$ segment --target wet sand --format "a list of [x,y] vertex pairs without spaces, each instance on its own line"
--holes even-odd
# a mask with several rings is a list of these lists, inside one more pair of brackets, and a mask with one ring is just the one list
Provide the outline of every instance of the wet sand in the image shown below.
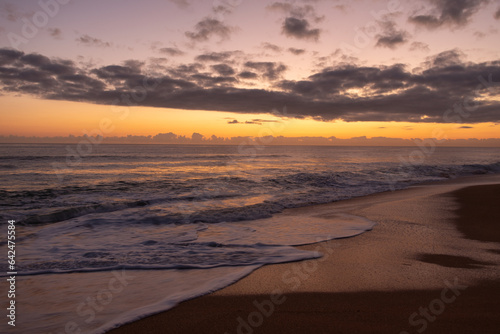
[[466,333],[498,333],[500,306],[500,228],[500,176],[482,176],[423,185],[400,191],[384,193],[328,204],[288,210],[280,216],[313,215],[326,218],[340,213],[358,215],[377,222],[373,230],[356,237],[325,242],[299,247],[308,250],[317,250],[325,255],[320,259],[262,267],[238,282],[214,293],[182,303],[173,309],[118,328],[109,332],[114,334],[141,333],[316,333]]

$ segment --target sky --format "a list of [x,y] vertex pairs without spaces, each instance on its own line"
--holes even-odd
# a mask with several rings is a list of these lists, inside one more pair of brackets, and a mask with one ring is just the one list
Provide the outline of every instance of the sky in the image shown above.
[[179,138],[222,138],[246,136],[318,137],[342,140],[361,137],[376,138],[378,143],[393,143],[393,139],[432,138],[477,141],[500,137],[500,2],[489,0],[353,0],[284,0],[280,1],[216,0],[108,0],[104,1],[90,0],[0,0],[0,136],[33,137],[61,137],[99,134],[108,137],[153,136],[172,133]]

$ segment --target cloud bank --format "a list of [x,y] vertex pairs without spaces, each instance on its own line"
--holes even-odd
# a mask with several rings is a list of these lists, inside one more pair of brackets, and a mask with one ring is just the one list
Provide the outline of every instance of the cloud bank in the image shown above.
[[[288,67],[278,62],[241,61],[238,51],[200,54],[196,58],[200,63],[166,67],[153,73],[139,61],[128,61],[122,64],[91,68],[82,68],[70,60],[50,58],[43,55],[0,48],[0,87],[3,93],[25,94],[52,100],[78,101],[110,105],[133,105],[191,110],[207,110],[243,113],[269,113],[286,105],[289,111],[289,117],[310,118],[323,121],[342,120],[350,122],[359,121],[390,121],[456,123],[500,122],[500,61],[476,63],[463,61],[463,54],[458,50],[450,50],[431,57],[418,69],[409,69],[403,64],[388,66],[359,66],[352,64],[323,68],[303,80],[284,80]],[[269,89],[246,88],[243,84],[247,81],[268,82]]]

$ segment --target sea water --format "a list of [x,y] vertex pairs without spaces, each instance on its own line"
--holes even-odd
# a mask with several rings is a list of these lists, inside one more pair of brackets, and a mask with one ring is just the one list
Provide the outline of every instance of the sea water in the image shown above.
[[[373,228],[374,223],[362,217],[344,215],[328,220],[310,217],[278,219],[274,215],[288,208],[324,203],[385,191],[401,189],[413,184],[468,175],[500,172],[500,150],[496,148],[437,148],[431,154],[416,147],[330,147],[272,146],[246,150],[236,146],[140,145],[98,145],[83,156],[75,156],[72,145],[28,144],[0,144],[0,225],[6,236],[8,220],[16,220],[16,256],[18,317],[14,333],[67,333],[71,332],[100,333],[121,324],[174,307],[177,303],[224,287],[240,279],[262,265],[317,258],[321,253],[299,250],[292,246],[357,235]],[[7,261],[1,261],[0,275],[7,276]],[[6,237],[1,237],[2,252],[7,254]],[[4,320],[0,329],[7,330]],[[4,281],[0,287],[7,292]]]

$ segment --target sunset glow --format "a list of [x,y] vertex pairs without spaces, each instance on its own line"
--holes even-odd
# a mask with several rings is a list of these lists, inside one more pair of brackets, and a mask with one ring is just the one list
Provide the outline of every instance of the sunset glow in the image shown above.
[[[447,139],[499,138],[500,111],[498,25],[500,21],[495,3],[475,3],[448,16],[446,5],[439,2],[368,1],[337,3],[318,1],[311,5],[301,1],[267,2],[237,1],[233,2],[151,1],[147,6],[131,3],[118,5],[95,1],[60,4],[44,7],[29,1],[4,2],[0,30],[1,103],[2,107],[0,136],[49,137],[95,133],[102,119],[111,120],[113,130],[103,135],[112,137],[147,136],[170,132],[188,137],[195,133],[226,138],[241,136],[330,137],[345,139],[365,136],[407,139],[432,138],[437,130]],[[48,11],[51,19],[27,34],[35,19]],[[114,28],[108,29],[110,19]]]

